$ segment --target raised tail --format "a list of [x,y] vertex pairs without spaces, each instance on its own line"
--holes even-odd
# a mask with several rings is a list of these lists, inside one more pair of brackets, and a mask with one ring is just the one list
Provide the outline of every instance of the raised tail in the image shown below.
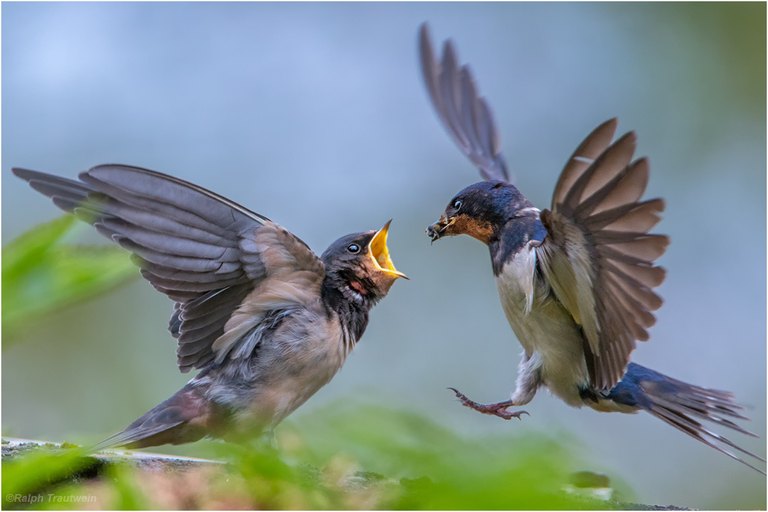
[[[729,392],[704,388],[680,381],[634,363],[630,363],[623,378],[605,397],[615,403],[635,409],[642,409],[701,442],[765,475],[765,471],[754,466],[748,461],[750,457],[764,463],[765,459],[739,446],[725,437],[708,429],[698,419],[705,420],[752,437],[759,437],[737,424],[732,420],[749,420],[740,412],[744,408],[733,401],[733,395]],[[736,453],[748,456],[746,460]]]
[[111,447],[140,448],[165,444],[180,444],[199,440],[207,434],[206,424],[208,419],[209,408],[206,401],[202,395],[200,387],[187,384],[184,388],[140,417],[123,430],[92,447],[93,451]]

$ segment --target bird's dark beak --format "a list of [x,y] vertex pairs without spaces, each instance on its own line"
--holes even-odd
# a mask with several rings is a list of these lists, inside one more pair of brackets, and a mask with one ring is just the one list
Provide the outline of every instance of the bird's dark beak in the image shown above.
[[397,270],[392,262],[386,242],[387,240],[389,227],[392,221],[390,219],[381,229],[376,232],[368,246],[368,254],[372,259],[376,268],[385,274],[394,278],[408,278],[405,274]]
[[426,232],[430,238],[432,242],[436,241],[446,234],[446,229],[454,222],[455,218],[449,218],[445,215],[442,215],[439,220],[427,227]]

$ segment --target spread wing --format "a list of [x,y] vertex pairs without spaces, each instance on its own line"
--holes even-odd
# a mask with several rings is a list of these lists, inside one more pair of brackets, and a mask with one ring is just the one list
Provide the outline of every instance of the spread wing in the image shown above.
[[319,294],[320,285],[324,276],[324,265],[304,242],[268,219],[206,189],[164,174],[144,169],[120,165],[100,165],[80,174],[78,181],[26,169],[13,169],[14,174],[27,181],[36,190],[51,198],[56,205],[90,223],[101,233],[131,252],[143,275],[154,287],[176,302],[169,329],[178,342],[178,365],[182,372],[205,367],[226,357],[246,357],[258,336],[252,331],[270,310],[285,309],[306,303]]
[[621,379],[637,340],[648,340],[647,329],[656,322],[652,312],[661,306],[662,300],[653,290],[665,277],[665,270],[653,264],[663,254],[669,242],[668,237],[648,232],[658,222],[665,203],[660,199],[640,200],[648,181],[648,161],[643,158],[632,160],[637,139],[632,131],[610,144],[618,123],[614,118],[599,126],[582,142],[564,168],[553,194],[552,210],[542,212],[542,220],[550,233],[537,251],[543,273],[558,298],[582,328],[587,339],[586,356],[592,384],[599,389],[610,389]]
[[479,95],[471,71],[467,65],[459,66],[455,50],[450,40],[444,42],[442,60],[438,61],[435,57],[427,25],[423,23],[420,29],[420,55],[423,77],[432,103],[439,118],[461,151],[478,167],[483,178],[487,180],[510,181],[506,164],[500,150],[499,136],[490,110],[484,98]]

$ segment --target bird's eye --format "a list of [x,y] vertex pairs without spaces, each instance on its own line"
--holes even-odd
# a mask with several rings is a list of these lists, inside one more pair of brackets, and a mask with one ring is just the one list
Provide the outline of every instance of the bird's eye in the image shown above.
[[463,201],[460,199],[456,199],[453,204],[453,208],[458,211],[462,206],[463,205]]
[[348,252],[355,254],[359,253],[361,248],[360,247],[358,244],[354,243],[351,243],[347,248]]

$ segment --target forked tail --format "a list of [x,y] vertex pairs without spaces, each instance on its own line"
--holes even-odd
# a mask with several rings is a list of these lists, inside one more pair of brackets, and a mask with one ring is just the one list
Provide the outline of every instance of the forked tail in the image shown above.
[[[656,417],[707,445],[765,475],[765,471],[756,467],[746,460],[752,458],[764,463],[765,459],[739,446],[727,438],[709,429],[698,420],[705,420],[749,436],[759,437],[737,424],[732,420],[749,420],[740,412],[744,408],[733,401],[733,395],[729,392],[704,388],[680,381],[634,363],[630,363],[623,378],[609,393],[607,398],[619,404],[645,410]],[[739,453],[749,457],[742,458]]]

